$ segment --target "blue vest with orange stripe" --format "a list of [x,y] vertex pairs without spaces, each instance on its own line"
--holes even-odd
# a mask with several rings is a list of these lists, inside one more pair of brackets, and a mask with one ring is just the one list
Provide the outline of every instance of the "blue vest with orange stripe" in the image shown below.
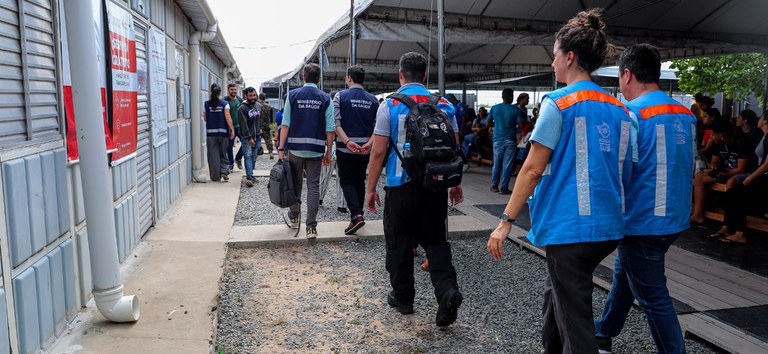
[[549,163],[529,202],[532,226],[528,237],[534,245],[541,246],[615,240],[623,237],[624,184],[629,182],[631,163],[630,138],[631,120],[625,107],[615,98],[591,81],[581,81],[547,94],[556,104],[562,115],[562,129],[560,138],[552,153]]
[[627,198],[625,222],[625,235],[667,235],[679,232],[689,228],[694,160],[696,149],[696,119],[689,109],[680,104],[661,91],[654,91],[641,96],[626,105],[639,117],[638,141],[638,161],[634,164],[632,177],[627,189]]
[[[403,144],[405,140],[405,133],[404,123],[409,111],[408,107],[399,101],[387,98],[385,103],[388,105],[390,116],[390,137],[400,151],[403,152]],[[389,153],[386,165],[386,187],[398,187],[408,182],[409,178],[398,157],[394,149],[389,149]],[[417,103],[427,102],[429,98],[430,93],[422,84],[406,84],[396,91],[408,96]],[[449,122],[455,120],[455,109],[453,105],[443,97],[436,106],[448,115]]]

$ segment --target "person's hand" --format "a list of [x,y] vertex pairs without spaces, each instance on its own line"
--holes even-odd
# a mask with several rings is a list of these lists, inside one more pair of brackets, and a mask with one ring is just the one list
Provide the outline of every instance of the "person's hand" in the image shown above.
[[705,169],[700,172],[700,173],[704,174],[708,174],[714,169],[709,168],[707,169]]
[[373,141],[372,139],[367,142],[361,147],[361,152],[364,153],[368,153],[371,151],[373,143]]
[[355,142],[351,141],[347,141],[349,142],[345,146],[354,152],[361,152],[361,148],[360,145]]
[[230,134],[229,139],[231,140],[235,139],[235,135],[233,130],[231,133],[230,131]]
[[371,213],[376,213],[377,211],[376,207],[381,205],[381,203],[378,195],[376,191],[375,190],[366,193],[365,201],[365,205],[368,211],[373,212]]
[[742,182],[742,183],[744,186],[748,186],[753,180],[752,175],[748,175]]
[[278,149],[278,160],[283,160],[284,158],[284,150],[280,149]]
[[461,185],[454,187],[449,190],[449,197],[451,204],[451,206],[455,206],[463,202],[464,198],[463,195],[463,191]]
[[322,159],[322,164],[326,166],[330,165],[331,159],[331,155],[330,151],[327,151],[324,155]]
[[256,145],[256,143],[254,139],[253,138],[249,138],[248,143],[250,147],[254,148]]
[[510,232],[511,228],[511,223],[501,221],[497,227],[490,236],[487,244],[487,248],[489,253],[493,258],[498,260],[502,257],[503,253],[503,244]]

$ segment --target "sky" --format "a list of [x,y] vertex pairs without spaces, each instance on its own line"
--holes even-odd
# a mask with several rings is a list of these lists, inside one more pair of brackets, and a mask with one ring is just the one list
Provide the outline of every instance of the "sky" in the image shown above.
[[254,87],[258,90],[260,84],[294,69],[302,64],[304,57],[309,53],[318,37],[345,14],[351,4],[348,0],[207,0],[219,22],[219,26],[235,58],[246,84]]
[[[220,28],[235,58],[246,84],[258,89],[261,83],[288,72],[301,65],[319,36],[349,11],[350,0],[207,0],[218,20]],[[501,91],[479,91],[477,104],[493,105],[501,102]],[[461,92],[448,90],[460,96]],[[532,106],[534,94],[530,92]],[[516,90],[515,95],[521,93]],[[667,69],[669,64],[665,63]]]

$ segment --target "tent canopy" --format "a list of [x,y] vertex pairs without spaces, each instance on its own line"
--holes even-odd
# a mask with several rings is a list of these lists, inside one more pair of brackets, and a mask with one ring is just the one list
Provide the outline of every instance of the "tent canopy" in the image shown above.
[[[595,7],[605,8],[604,19],[611,42],[619,49],[637,43],[650,43],[658,46],[664,60],[733,53],[754,52],[768,53],[768,22],[763,18],[768,12],[768,0],[552,0],[534,1],[512,0],[445,0],[445,71],[447,88],[476,87],[498,88],[515,81],[514,86],[524,88],[553,87],[551,63],[554,34],[565,22],[579,11]],[[429,83],[437,82],[437,19],[435,0],[357,0],[354,12],[357,25],[356,61],[366,69],[366,87],[373,92],[392,91],[399,86],[397,78],[398,60],[404,52],[417,51],[429,56],[430,64]],[[324,62],[324,89],[343,89],[345,72],[350,60],[349,12],[321,36],[307,57],[307,61]],[[292,71],[273,80],[282,83],[292,79],[291,86],[297,85],[302,64]],[[614,64],[615,56],[605,64]]]

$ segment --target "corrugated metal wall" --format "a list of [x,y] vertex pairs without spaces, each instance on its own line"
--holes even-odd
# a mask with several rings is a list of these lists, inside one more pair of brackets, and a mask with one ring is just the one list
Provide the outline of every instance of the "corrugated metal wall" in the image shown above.
[[[64,118],[62,113],[59,51],[67,48],[59,48],[57,0],[0,0],[0,141],[0,198],[5,229],[0,231],[0,249],[7,250],[8,257],[0,258],[0,353],[7,353],[17,349],[24,354],[46,349],[76,315],[79,307],[90,299],[92,284],[80,168],[78,162],[67,166],[62,130]],[[128,257],[157,218],[165,214],[192,179],[189,95],[195,94],[207,95],[207,86],[214,82],[221,83],[220,74],[224,66],[206,45],[202,46],[202,79],[206,91],[191,93],[189,89],[188,39],[193,28],[172,0],[149,0],[150,9],[144,13],[137,12],[137,2],[129,0],[112,0],[134,13],[137,47],[137,61],[143,65],[147,59],[146,33],[151,26],[165,30],[167,43],[168,141],[156,148],[152,147],[149,87],[138,95],[138,139],[136,156],[110,168],[112,182],[118,253],[121,262]]]

